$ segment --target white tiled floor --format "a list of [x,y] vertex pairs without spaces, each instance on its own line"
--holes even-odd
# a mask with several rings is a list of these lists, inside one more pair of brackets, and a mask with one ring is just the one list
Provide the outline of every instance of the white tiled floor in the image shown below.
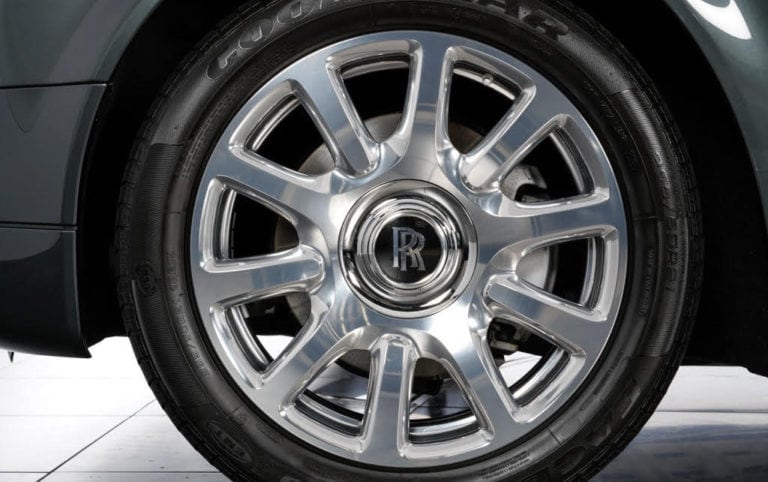
[[171,423],[167,416],[155,416],[132,417],[106,435],[96,443],[82,451],[79,455],[62,466],[59,470],[65,472],[215,472],[214,468],[198,455]]
[[[17,355],[14,365],[9,364],[4,353],[0,352],[0,482],[22,482],[40,480],[59,482],[101,481],[108,482],[148,481],[153,482],[191,481],[195,482],[226,481],[177,432],[156,402],[133,358],[128,342],[124,339],[109,339],[92,348],[94,359],[82,360]],[[661,406],[634,442],[595,481],[728,480],[762,482],[768,480],[768,378],[758,377],[741,368],[683,367]]]

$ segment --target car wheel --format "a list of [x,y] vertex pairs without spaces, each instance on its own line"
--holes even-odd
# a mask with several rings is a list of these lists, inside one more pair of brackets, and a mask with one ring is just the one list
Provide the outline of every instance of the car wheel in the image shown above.
[[497,480],[533,476],[543,479],[585,478],[596,472],[629,441],[651,414],[679,364],[695,311],[701,251],[695,188],[677,133],[648,80],[623,48],[583,12],[562,1],[525,0],[504,2],[355,0],[342,2],[286,0],[243,7],[188,57],[153,106],[126,172],[116,235],[119,287],[126,327],[149,382],[171,419],[197,449],[229,477],[246,480]]

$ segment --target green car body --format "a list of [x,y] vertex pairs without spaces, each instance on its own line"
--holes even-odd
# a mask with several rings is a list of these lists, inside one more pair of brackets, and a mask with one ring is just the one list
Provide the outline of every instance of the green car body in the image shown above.
[[[149,103],[184,52],[239,3],[165,0],[0,0],[0,349],[68,356],[88,356],[88,346],[107,336],[123,334],[109,270],[114,209],[123,164]],[[704,304],[689,351],[689,359],[739,364],[768,376],[768,321],[766,220],[768,211],[768,3],[763,0],[573,0],[618,35],[651,76],[674,113],[691,151],[702,193],[708,261],[705,270]],[[296,0],[297,16],[321,8],[331,0]],[[497,2],[501,8],[514,2]]]

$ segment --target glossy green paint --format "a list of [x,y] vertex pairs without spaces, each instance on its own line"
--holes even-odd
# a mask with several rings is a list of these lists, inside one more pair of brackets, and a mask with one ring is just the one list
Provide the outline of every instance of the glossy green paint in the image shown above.
[[134,35],[161,0],[0,0],[0,88],[107,81]]
[[106,84],[77,84],[39,87],[0,89],[0,223],[37,224],[60,226],[73,226],[77,224],[77,197],[82,177],[81,172],[92,124],[106,88]]
[[[125,50],[142,24],[163,0],[0,0],[0,87],[43,85],[108,81]],[[664,0],[687,28],[712,66],[733,108],[743,133],[760,186],[765,212],[768,219],[768,185],[764,182],[768,171],[768,16],[768,0]],[[743,24],[732,22],[735,10],[741,14]],[[633,0],[625,2],[630,15]],[[749,38],[743,36],[743,26],[748,30]],[[734,25],[738,34],[733,35]]]
[[[8,289],[0,304],[0,345],[32,351],[81,356],[85,354],[76,295],[76,203],[84,153],[99,101],[124,53],[142,25],[163,0],[0,0],[0,151],[0,165],[6,168],[0,177],[0,223],[0,253],[7,253],[0,263],[3,285],[35,282],[50,294],[47,303],[28,310],[28,302]],[[768,35],[768,0],[613,0],[621,3],[628,16],[639,2],[664,2],[671,8],[694,39],[712,67],[731,104],[743,134],[761,192],[765,214],[768,220]],[[735,4],[741,15],[741,23],[723,24],[723,16],[731,15]],[[49,336],[44,339],[30,335],[30,329]],[[23,249],[39,245],[44,246],[35,252]],[[47,199],[35,196],[39,191],[48,193]],[[67,317],[66,326],[58,324],[61,316]],[[24,277],[31,272],[46,278]],[[653,25],[648,25],[648,35],[653,35]],[[688,75],[683,70],[669,75]],[[704,117],[700,122],[718,122]],[[721,160],[725,169],[731,160]],[[55,131],[58,141],[51,143]]]
[[[761,192],[765,216],[768,220],[768,0],[665,0],[692,35],[713,68],[731,104],[748,148]],[[737,7],[740,12],[747,31],[743,31],[736,19]],[[707,18],[707,10],[717,17]],[[729,159],[723,159],[724,166],[728,165]],[[691,82],[696,82],[696,78],[691,78]],[[685,75],[684,71],[677,75]]]

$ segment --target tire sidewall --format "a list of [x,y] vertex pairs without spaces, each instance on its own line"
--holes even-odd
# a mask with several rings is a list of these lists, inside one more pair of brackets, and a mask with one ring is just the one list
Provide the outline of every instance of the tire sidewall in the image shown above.
[[[120,270],[131,279],[129,322],[139,324],[142,341],[160,377],[169,399],[179,409],[176,422],[187,424],[187,434],[199,440],[204,454],[220,454],[217,465],[231,475],[252,479],[291,480],[411,479],[417,475],[427,480],[504,480],[514,476],[540,475],[552,479],[589,473],[585,464],[600,454],[606,441],[613,441],[648,413],[637,414],[658,387],[658,375],[669,363],[673,341],[680,336],[688,279],[688,210],[680,195],[678,164],[681,155],[668,131],[643,77],[600,32],[585,31],[590,23],[562,2],[527,0],[479,4],[467,1],[327,1],[297,0],[247,8],[210,38],[170,85],[136,152],[137,163],[129,176],[129,207],[122,210],[130,232],[122,239],[126,254],[120,258]],[[198,181],[213,144],[230,118],[266,78],[280,70],[303,49],[316,48],[364,32],[406,28],[410,25],[446,30],[491,44],[527,62],[567,93],[589,121],[603,143],[622,188],[631,240],[627,285],[617,328],[599,364],[573,401],[513,448],[464,465],[422,473],[383,472],[328,456],[280,430],[245,400],[214,355],[194,306],[188,271],[189,219]]]

